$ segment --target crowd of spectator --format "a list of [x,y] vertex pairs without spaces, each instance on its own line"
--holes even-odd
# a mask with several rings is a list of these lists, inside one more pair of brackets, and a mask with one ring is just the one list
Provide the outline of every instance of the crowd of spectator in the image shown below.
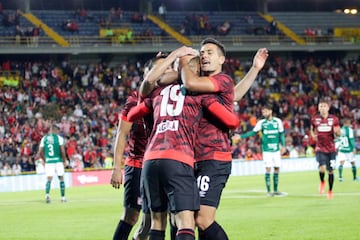
[[[14,61],[4,60],[1,64],[1,72],[13,72],[21,76],[18,87],[3,85],[0,89],[0,111],[3,113],[0,118],[0,164],[1,174],[19,174],[20,172],[41,171],[43,163],[37,153],[40,139],[47,132],[51,121],[60,126],[61,135],[65,137],[67,154],[72,170],[78,171],[84,168],[110,168],[112,163],[113,143],[119,114],[128,95],[139,87],[143,70],[143,61],[134,59],[111,68],[108,63],[91,62],[84,64],[75,64],[68,60],[58,63],[47,61]],[[241,120],[241,125],[233,132],[242,133],[252,129],[257,119],[261,118],[261,105],[270,99],[276,103],[275,114],[283,120],[285,129],[288,156],[312,156],[314,143],[309,134],[310,124],[309,117],[317,111],[317,100],[324,94],[332,99],[332,112],[341,118],[349,117],[353,120],[358,150],[360,149],[360,96],[358,87],[360,67],[360,59],[325,59],[313,57],[304,57],[297,59],[285,59],[281,57],[274,57],[269,60],[250,90],[243,99],[235,104],[235,110]],[[260,137],[253,137],[234,145],[233,158],[252,160],[261,159]],[[229,57],[224,65],[224,71],[232,76],[236,82],[242,78],[251,65],[251,61],[241,61],[236,57]]]

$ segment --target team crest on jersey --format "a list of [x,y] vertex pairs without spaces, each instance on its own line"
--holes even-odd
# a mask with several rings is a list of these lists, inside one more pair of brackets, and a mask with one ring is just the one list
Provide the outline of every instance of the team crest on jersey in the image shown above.
[[329,125],[333,125],[333,118],[328,118],[328,123]]

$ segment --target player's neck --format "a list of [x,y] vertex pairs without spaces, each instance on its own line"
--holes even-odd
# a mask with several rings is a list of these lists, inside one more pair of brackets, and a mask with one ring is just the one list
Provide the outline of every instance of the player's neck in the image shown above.
[[326,119],[327,117],[328,119],[329,114],[327,113],[325,114],[320,114],[322,118]]

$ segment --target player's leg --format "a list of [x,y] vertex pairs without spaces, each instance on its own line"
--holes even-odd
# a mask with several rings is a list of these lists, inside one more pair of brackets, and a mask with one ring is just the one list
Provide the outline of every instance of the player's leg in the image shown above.
[[56,163],[56,174],[58,175],[60,188],[61,200],[63,203],[67,202],[66,198],[65,197],[65,191],[66,185],[65,187],[64,177],[65,171],[63,163],[62,162],[60,163]]
[[141,207],[140,180],[141,170],[140,168],[131,167],[126,165],[124,169],[125,180],[124,187],[124,212],[118,223],[113,236],[113,240],[127,239],[133,227],[136,223],[139,217],[139,214]]
[[167,195],[162,186],[167,179],[164,173],[169,169],[166,164],[167,160],[148,160],[150,161],[145,161],[142,172],[144,193],[148,202],[148,206],[151,211],[151,227],[149,233],[149,240],[164,240],[167,221],[168,203]]
[[194,174],[194,169],[190,166],[184,163],[176,161],[165,160],[164,168],[162,172],[164,188],[166,194],[168,198],[168,209],[170,212],[175,214],[175,220],[178,230],[176,234],[176,240],[195,240],[195,221],[194,212],[199,210],[200,204],[198,186]]
[[178,229],[176,225],[175,214],[171,213],[169,213],[169,217],[170,233],[170,239],[172,240],[176,240],[176,236]]
[[113,236],[113,240],[127,240],[132,228],[136,223],[138,219],[139,214],[139,210],[138,209],[130,208],[124,208],[124,212],[117,226]]
[[263,152],[263,161],[265,168],[265,184],[268,197],[269,196],[273,196],[273,194],[271,192],[271,170],[274,165],[273,163],[272,154],[269,152]]
[[278,192],[279,179],[279,175],[280,167],[274,167],[273,178],[273,184],[274,194],[277,194]]
[[213,240],[222,239],[228,239],[227,235],[223,228],[215,221],[216,209],[215,207],[203,205],[200,205],[200,209],[201,210],[196,213],[196,224],[198,227],[199,240],[210,240],[215,239]]
[[151,217],[150,213],[144,213],[143,211],[142,215],[142,219],[140,224],[133,237],[133,240],[147,240],[148,238],[151,225]]
[[148,238],[151,225],[151,217],[148,198],[146,196],[144,186],[144,180],[143,175],[141,175],[140,182],[140,191],[142,203],[142,217],[141,222],[138,228],[137,228],[133,237],[133,240],[147,240]]
[[167,211],[159,212],[155,212],[151,211],[151,229],[149,233],[149,240],[164,240],[165,238],[165,233],[167,221]]
[[55,173],[55,164],[45,164],[45,173],[46,177],[45,192],[45,199],[46,203],[50,203],[51,201],[50,194],[51,188],[51,184],[53,177]]
[[280,151],[276,151],[278,152],[269,153],[272,155],[273,164],[274,168],[273,177],[273,183],[274,195],[282,195],[278,190],[279,181],[279,177],[281,161],[281,155]]
[[319,192],[321,194],[323,194],[325,189],[325,181],[326,163],[326,155],[324,153],[318,152],[316,154],[316,159],[319,164],[319,175],[320,179]]
[[203,240],[207,239],[211,240],[224,239],[228,239],[227,235],[223,228],[217,223],[215,217],[217,208],[220,202],[222,192],[225,187],[226,183],[231,172],[231,162],[227,162],[211,160],[203,161],[197,163],[196,172],[200,197],[200,210],[196,214],[195,218],[196,224],[198,228],[199,240]]
[[354,182],[355,181],[359,181],[358,177],[357,176],[357,170],[355,160],[355,155],[352,153],[348,153],[348,159],[351,164],[351,168]]
[[328,185],[329,183],[328,196],[327,194],[328,199],[332,199],[333,197],[333,192],[334,176],[333,171],[335,167],[336,163],[335,157],[336,159],[336,153],[329,153],[325,155],[327,156],[326,166],[326,169],[328,173]]
[[342,152],[338,152],[337,157],[337,159],[339,163],[338,170],[339,178],[338,178],[341,183],[344,179],[343,178],[343,168],[345,161],[345,157],[343,153]]

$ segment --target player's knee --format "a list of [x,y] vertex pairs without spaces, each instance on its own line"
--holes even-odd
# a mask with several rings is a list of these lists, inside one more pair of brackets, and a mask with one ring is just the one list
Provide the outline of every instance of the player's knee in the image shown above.
[[203,230],[204,230],[212,224],[215,220],[211,215],[201,214],[197,214],[196,218],[195,219],[196,226]]
[[134,209],[126,209],[124,212],[124,221],[133,226],[134,225],[137,223],[139,216],[139,211],[138,211]]

